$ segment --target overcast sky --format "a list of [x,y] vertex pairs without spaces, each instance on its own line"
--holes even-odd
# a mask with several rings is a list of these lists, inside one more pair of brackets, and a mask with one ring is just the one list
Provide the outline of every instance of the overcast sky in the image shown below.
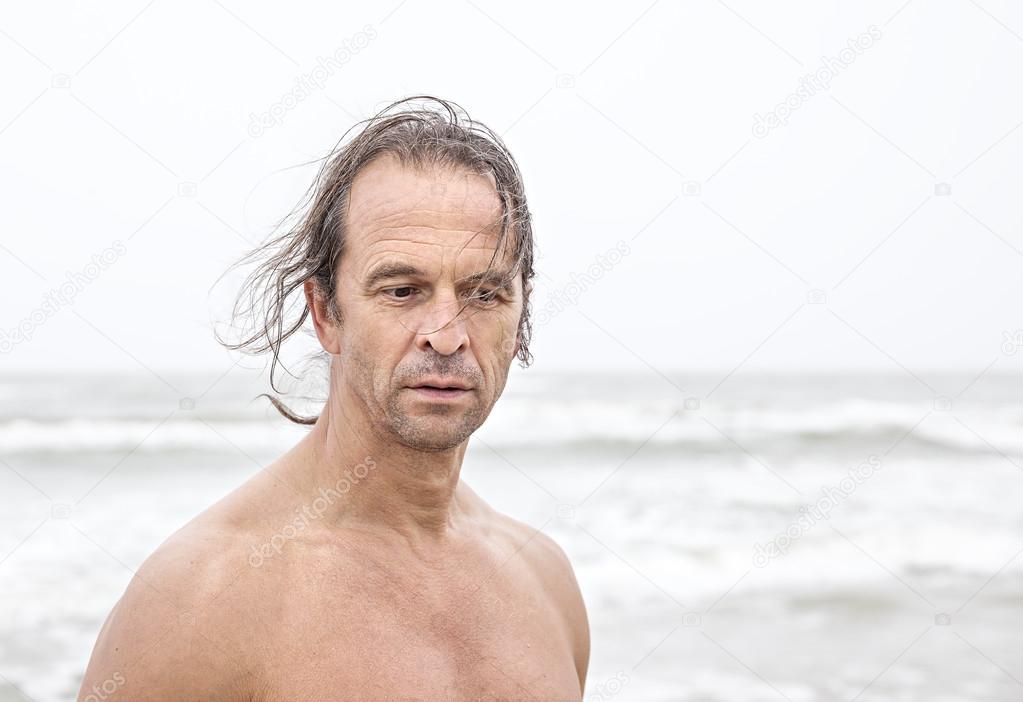
[[[539,249],[536,308],[549,310],[533,341],[537,369],[779,370],[982,371],[1021,370],[1023,306],[1022,97],[1023,6],[1004,1],[788,3],[786,11],[749,1],[584,5],[490,2],[296,3],[140,2],[22,4],[4,9],[0,29],[0,174],[4,224],[0,242],[0,370],[221,370],[231,359],[211,336],[211,319],[222,319],[233,290],[232,278],[210,292],[216,278],[298,201],[315,171],[297,165],[322,156],[355,121],[406,94],[431,93],[457,101],[504,136],[524,170]],[[569,286],[614,248],[628,252],[583,291]],[[66,301],[50,295],[70,278],[80,281]],[[19,325],[31,338],[11,336]]]

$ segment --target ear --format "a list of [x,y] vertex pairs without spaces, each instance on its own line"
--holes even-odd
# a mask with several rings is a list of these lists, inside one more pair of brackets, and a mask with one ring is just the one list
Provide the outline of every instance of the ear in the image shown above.
[[340,355],[340,331],[331,318],[327,306],[328,302],[312,279],[304,281],[304,294],[317,336],[324,350],[331,355]]

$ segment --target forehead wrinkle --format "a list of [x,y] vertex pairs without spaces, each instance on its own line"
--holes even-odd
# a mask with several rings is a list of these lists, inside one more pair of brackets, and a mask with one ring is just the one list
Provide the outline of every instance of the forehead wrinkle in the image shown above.
[[[382,250],[398,253],[413,253],[423,256],[422,247],[430,247],[429,251],[440,251],[443,261],[450,255],[460,257],[463,251],[479,252],[489,257],[497,250],[496,243],[473,237],[467,239],[465,236],[451,237],[451,241],[443,240],[439,236],[409,237],[400,237],[388,236],[390,228],[379,236],[368,233],[364,236],[362,245],[357,248],[362,249],[361,255],[355,254],[359,258],[366,259],[374,256]],[[421,253],[415,253],[418,248]],[[462,232],[463,235],[470,232]]]
[[[366,247],[375,247],[382,243],[405,243],[419,245],[448,246],[457,246],[462,249],[466,248],[495,250],[500,239],[499,235],[488,229],[453,227],[427,223],[392,224],[380,223],[359,233],[351,232]],[[407,231],[412,236],[400,236]]]
[[[445,272],[463,282],[465,278],[485,272],[492,266],[494,248],[472,247],[448,245],[442,242],[422,242],[424,244],[440,248],[439,273],[437,271],[438,260],[419,248],[420,242],[412,242],[406,239],[382,239],[370,244],[365,251],[354,263],[361,272],[360,275],[367,273],[383,261],[389,261],[396,264],[410,264],[420,269],[427,277],[436,278],[443,276]],[[405,246],[397,247],[386,245],[395,242],[403,244],[414,243],[413,247]],[[470,255],[465,254],[466,249],[470,250]],[[495,264],[500,267],[502,262]]]
[[[458,174],[455,187],[446,187],[439,193],[434,190],[436,182],[444,179],[405,172],[391,173],[378,172],[363,182],[350,203],[348,215],[350,239],[357,261],[375,263],[380,259],[381,249],[400,255],[404,253],[413,254],[417,247],[431,246],[424,251],[440,252],[440,265],[445,268],[450,257],[459,265],[462,251],[480,252],[493,260],[500,242],[502,205],[493,185],[468,182],[468,175]],[[415,254],[417,258],[424,258],[421,251]]]
[[[349,212],[349,227],[351,232],[366,228],[372,230],[388,227],[395,228],[418,227],[479,232],[489,232],[499,227],[501,219],[499,211],[495,216],[493,209],[468,211],[461,209],[437,209],[422,207],[406,208],[391,200],[371,208],[361,208],[365,211]],[[398,206],[398,210],[389,212],[394,206]],[[381,209],[385,210],[384,214],[378,213]]]
[[447,192],[438,194],[425,187],[417,188],[415,192],[403,192],[399,186],[394,188],[372,188],[360,189],[359,197],[353,193],[349,202],[348,215],[350,226],[371,222],[377,220],[385,222],[395,218],[414,217],[423,215],[455,220],[471,218],[492,226],[501,219],[502,205],[496,191],[476,195],[471,205],[465,204],[470,197],[469,191],[465,192],[460,200],[450,197]]
[[[497,247],[480,242],[473,243],[475,239],[467,241],[446,241],[412,238],[383,236],[364,243],[364,249],[358,257],[364,261],[374,259],[383,254],[390,253],[409,256],[425,257],[421,247],[431,247],[432,251],[440,250],[442,263],[451,255],[460,259],[463,251],[479,252],[485,255],[489,261]],[[366,237],[374,238],[367,233]]]
[[496,237],[496,235],[484,231],[480,231],[472,229],[454,229],[446,227],[423,224],[410,224],[397,226],[383,225],[364,233],[364,236],[371,236],[380,231],[387,231],[418,230],[422,229],[455,234],[459,233],[466,234],[482,235],[488,237]]

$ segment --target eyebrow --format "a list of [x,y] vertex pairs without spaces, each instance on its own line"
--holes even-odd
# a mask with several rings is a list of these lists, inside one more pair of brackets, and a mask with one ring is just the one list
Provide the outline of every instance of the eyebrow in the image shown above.
[[460,279],[458,283],[469,283],[474,285],[481,282],[503,289],[508,290],[512,290],[510,270],[501,271],[485,270],[470,275]]
[[392,262],[385,262],[372,269],[365,279],[365,288],[372,288],[378,283],[388,279],[402,277],[425,277],[425,273],[418,268],[409,264]]
[[[426,273],[414,266],[409,264],[396,262],[384,262],[373,268],[367,275],[364,282],[365,288],[371,288],[379,283],[392,278],[410,277],[427,278]],[[457,282],[461,284],[467,283],[475,285],[480,282],[487,283],[507,290],[511,290],[510,271],[484,270],[461,278]]]

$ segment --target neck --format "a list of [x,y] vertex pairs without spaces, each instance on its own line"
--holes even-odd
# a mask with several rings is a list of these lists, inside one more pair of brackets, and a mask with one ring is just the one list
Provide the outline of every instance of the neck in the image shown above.
[[302,459],[294,463],[303,475],[295,477],[308,505],[317,499],[317,512],[322,511],[322,518],[338,525],[396,532],[410,541],[418,542],[447,536],[467,507],[468,490],[460,485],[459,478],[467,440],[450,449],[433,451],[410,448],[375,428],[360,406],[347,403],[332,395],[312,430],[297,447]]

